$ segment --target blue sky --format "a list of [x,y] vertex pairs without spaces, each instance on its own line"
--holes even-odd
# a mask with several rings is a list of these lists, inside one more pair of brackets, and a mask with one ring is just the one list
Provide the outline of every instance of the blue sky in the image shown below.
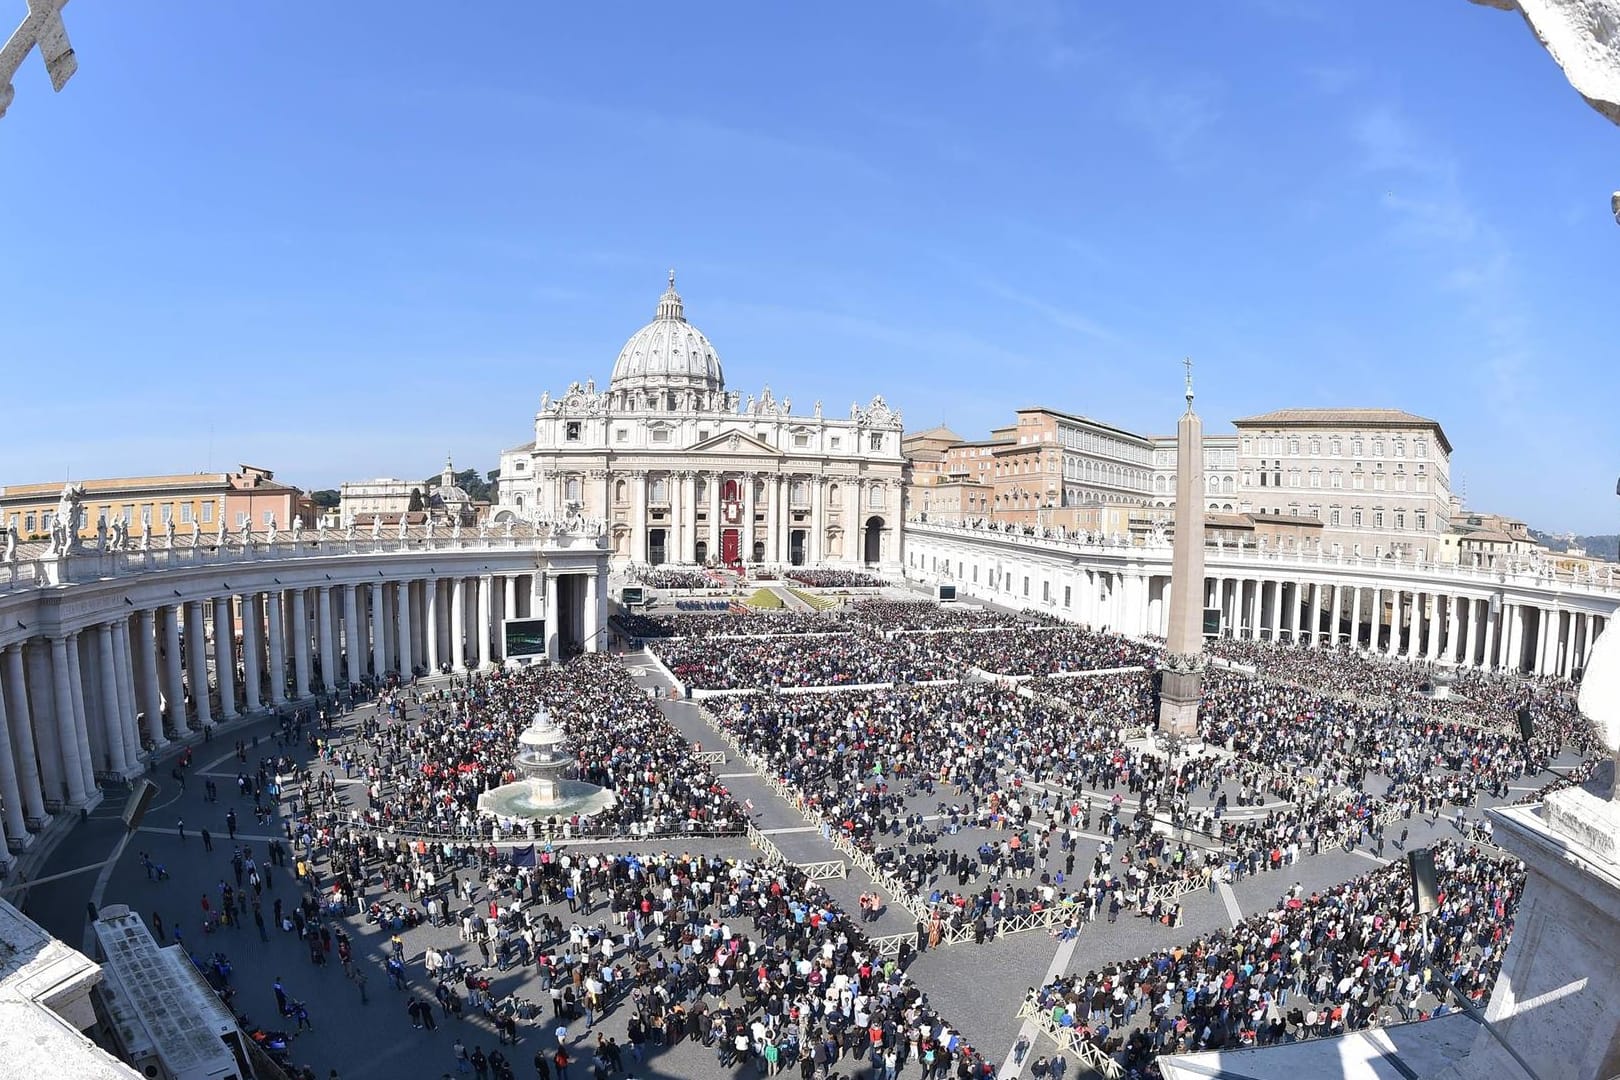
[[608,374],[621,342],[652,315],[666,267],[677,266],[688,315],[720,349],[730,387],[843,410],[880,392],[917,428],[943,421],[972,438],[1036,401],[1142,431],[1168,430],[1178,410],[1182,356],[1196,358],[1201,410],[1217,431],[1231,418],[1286,406],[1396,406],[1440,419],[1456,448],[1452,473],[1472,503],[1558,530],[1614,531],[1620,428],[1615,422],[1618,230],[1606,207],[1620,176],[1620,132],[1583,104],[1519,18],[1458,0],[1121,5],[1037,0],[693,5],[369,2],[296,5],[80,0],[65,11],[82,70],[54,96],[36,55],[17,77],[17,98],[0,127],[0,197],[7,241],[0,269],[6,395],[0,483],[261,464],[308,488],[375,475],[427,476],[453,451],[458,465],[493,469],[499,449],[527,440],[541,391]]

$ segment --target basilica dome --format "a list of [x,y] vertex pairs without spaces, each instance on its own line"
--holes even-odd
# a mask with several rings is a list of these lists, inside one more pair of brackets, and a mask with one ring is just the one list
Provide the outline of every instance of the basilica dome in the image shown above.
[[723,391],[724,382],[720,359],[708,338],[685,318],[681,298],[674,288],[674,274],[671,270],[668,287],[659,300],[656,317],[630,337],[615,362],[610,383],[610,391],[669,390]]

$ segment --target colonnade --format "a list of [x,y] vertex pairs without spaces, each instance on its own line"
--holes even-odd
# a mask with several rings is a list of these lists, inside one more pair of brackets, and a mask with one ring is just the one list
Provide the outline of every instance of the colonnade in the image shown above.
[[[1205,631],[1239,639],[1297,642],[1308,647],[1352,646],[1396,657],[1541,676],[1571,677],[1583,670],[1594,643],[1620,607],[1620,593],[1596,581],[1577,582],[1527,574],[1484,573],[1467,568],[1336,559],[1321,556],[1279,557],[1226,549],[1207,552],[1202,612]],[[951,583],[963,599],[977,596],[1136,636],[1167,637],[1172,587],[1169,549],[1091,545],[986,530],[907,524],[906,575],[918,581]]]
[[[296,566],[233,575],[259,583],[196,596],[165,588],[176,600],[151,601],[152,587],[109,590],[105,581],[65,589],[93,589],[97,595],[76,601],[55,597],[54,619],[40,613],[41,593],[5,595],[16,631],[0,641],[0,867],[56,814],[81,812],[100,801],[99,785],[127,780],[144,772],[152,756],[183,735],[392,673],[479,670],[509,660],[502,631],[506,620],[544,619],[544,647],[524,660],[555,659],[579,651],[597,651],[606,622],[605,544],[598,567],[594,542],[582,567],[427,576],[376,565],[343,566],[341,575],[300,573]],[[457,562],[440,551],[434,562]],[[29,618],[47,624],[29,632]],[[376,579],[351,580],[369,571]]]

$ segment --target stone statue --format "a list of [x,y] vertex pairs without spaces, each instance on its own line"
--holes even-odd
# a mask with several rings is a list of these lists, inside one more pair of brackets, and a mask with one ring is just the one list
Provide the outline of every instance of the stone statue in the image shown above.
[[425,523],[425,533],[426,537],[430,542],[433,538],[435,533],[435,520],[433,516],[429,515]]
[[7,528],[4,552],[4,561],[8,564],[14,564],[16,561],[16,549],[17,545],[16,530]]
[[278,538],[277,525],[273,512],[268,519],[266,527],[265,544],[272,545],[276,543]]
[[300,539],[303,531],[303,519],[301,515],[295,513],[291,525],[291,535],[295,543]]
[[225,547],[227,534],[225,518],[223,508],[220,508],[217,519],[216,534],[216,546],[221,548]]
[[408,525],[407,516],[402,514],[399,522],[398,533],[398,540],[403,542],[407,539],[408,533]]
[[105,518],[100,518],[97,523],[96,532],[96,549],[98,553],[104,553],[107,549],[109,531],[107,522]]
[[57,506],[55,520],[65,523],[69,549],[77,546],[77,537],[80,520],[80,508],[84,493],[84,486],[67,483],[64,487]]
[[352,544],[355,538],[355,526],[352,516],[345,520],[345,541]]
[[549,391],[545,391],[542,395],[540,402],[540,411],[543,413],[549,410],[551,403]]
[[783,415],[787,415],[791,413],[791,398],[784,397],[781,403],[781,412]]
[[249,546],[252,542],[251,519],[245,516],[241,523],[239,531],[240,537],[240,541],[243,547]]
[[200,543],[200,531],[194,526],[193,530],[190,535],[190,546],[194,551]]
[[748,394],[745,412],[749,414],[755,414],[757,410],[756,402],[753,394]]
[[381,539],[382,531],[382,524],[380,514],[374,514],[372,524],[371,535],[372,541],[377,541]]
[[488,522],[484,520],[480,520],[477,527],[478,535],[480,540],[487,540],[489,535],[488,530]]
[[172,518],[165,523],[165,531],[167,548],[172,551],[176,545],[176,524]]
[[814,404],[814,417],[818,419],[822,418],[822,401],[818,400]]
[[849,418],[850,420],[855,421],[859,419],[860,415],[860,408],[858,402],[852,402]]
[[514,520],[508,519],[505,523],[504,533],[506,538],[510,539],[513,535],[514,525]]
[[145,551],[150,550],[151,544],[151,533],[150,522],[143,520],[140,543],[140,550]]
[[457,541],[461,540],[462,534],[462,524],[461,517],[458,515],[453,518],[452,534],[452,538]]

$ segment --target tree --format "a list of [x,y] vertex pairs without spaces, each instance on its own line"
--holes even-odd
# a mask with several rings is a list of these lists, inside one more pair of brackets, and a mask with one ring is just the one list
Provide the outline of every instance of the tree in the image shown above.
[[419,513],[424,511],[425,507],[423,495],[421,488],[413,488],[410,493],[408,508],[408,513]]
[[336,489],[323,489],[310,492],[309,494],[316,507],[324,509],[337,508],[340,504],[340,491]]

